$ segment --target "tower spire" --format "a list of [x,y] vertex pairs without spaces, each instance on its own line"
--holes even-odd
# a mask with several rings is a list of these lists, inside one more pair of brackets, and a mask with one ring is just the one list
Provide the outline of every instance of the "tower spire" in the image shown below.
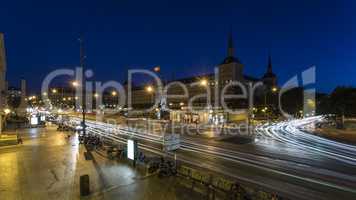
[[222,63],[223,64],[233,63],[237,63],[241,64],[240,60],[238,58],[234,56],[235,52],[234,44],[233,43],[232,30],[231,27],[228,35],[227,46],[227,56]]
[[228,50],[227,54],[228,52],[228,57],[233,57],[234,55],[234,49],[233,40],[232,33],[232,29],[230,29],[228,37],[228,48],[227,52]]
[[267,73],[273,73],[272,70],[272,61],[271,54],[269,54],[268,59]]

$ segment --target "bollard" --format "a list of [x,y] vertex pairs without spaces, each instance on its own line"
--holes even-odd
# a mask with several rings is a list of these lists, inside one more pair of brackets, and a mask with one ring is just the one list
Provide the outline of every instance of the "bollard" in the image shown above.
[[90,194],[89,176],[90,175],[84,175],[80,176],[80,195],[82,196],[86,196]]

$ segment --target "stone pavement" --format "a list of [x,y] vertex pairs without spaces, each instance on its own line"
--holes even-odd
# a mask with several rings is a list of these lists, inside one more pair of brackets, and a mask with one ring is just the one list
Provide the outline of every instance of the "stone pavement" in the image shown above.
[[16,145],[17,143],[17,139],[16,135],[12,134],[0,134],[0,147],[5,146],[12,145]]
[[[173,177],[160,179],[156,176],[144,177],[135,169],[130,165],[126,163],[109,160],[99,154],[93,153],[95,159],[90,161],[85,160],[83,155],[85,150],[83,146],[78,144],[78,141],[75,135],[68,139],[66,133],[57,132],[54,126],[45,128],[39,128],[22,130],[24,142],[23,145],[0,147],[0,199],[3,200],[53,200],[58,199],[62,200],[77,199],[128,199],[132,200],[151,199],[159,200],[176,199],[203,199],[205,198],[180,185],[178,179]],[[79,194],[79,177],[87,173],[90,177],[90,183],[91,195],[87,197],[81,198]]]

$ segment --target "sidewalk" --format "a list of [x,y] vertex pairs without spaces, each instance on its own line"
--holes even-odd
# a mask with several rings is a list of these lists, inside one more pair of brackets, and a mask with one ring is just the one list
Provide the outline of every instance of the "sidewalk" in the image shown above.
[[[174,177],[160,179],[155,176],[144,177],[139,172],[126,162],[109,160],[93,151],[94,160],[85,160],[84,155],[85,149],[83,145],[79,145],[76,134],[68,139],[67,134],[56,131],[55,127],[44,128],[26,129],[22,131],[24,141],[23,145],[17,145],[13,147],[0,148],[0,195],[1,199],[12,200],[27,200],[31,199],[38,200],[66,200],[87,199],[91,200],[104,199],[125,199],[136,200],[147,199],[160,200],[175,199],[179,200],[204,199],[203,197],[178,185],[178,179]],[[89,174],[91,195],[84,197],[80,197],[79,179],[81,175]]]
[[[86,169],[77,174],[75,179],[76,181],[75,186],[79,184],[78,182],[80,174],[86,173],[97,182],[91,189],[93,194],[83,199],[97,200],[98,199],[121,199],[140,200],[144,199],[161,200],[168,200],[166,199],[179,200],[204,199],[204,197],[194,192],[188,190],[180,184],[179,179],[175,177],[170,177],[161,179],[156,176],[145,176],[135,169],[128,163],[108,160],[93,151],[94,161],[83,161],[86,162],[92,162]],[[79,190],[74,193],[78,194]]]
[[16,135],[12,134],[0,134],[0,147],[5,146],[13,145],[17,145],[17,139]]

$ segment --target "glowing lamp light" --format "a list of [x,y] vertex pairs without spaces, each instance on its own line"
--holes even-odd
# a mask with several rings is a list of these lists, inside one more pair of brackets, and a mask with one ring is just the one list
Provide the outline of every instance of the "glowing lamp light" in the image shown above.
[[73,81],[72,84],[75,88],[76,87],[80,85],[79,84],[77,81]]
[[147,86],[146,89],[147,92],[153,92],[153,87],[151,86]]
[[200,85],[205,86],[207,86],[208,82],[206,79],[204,79],[200,81]]
[[273,87],[272,90],[272,92],[277,92],[278,88],[277,87]]
[[157,72],[161,71],[160,70],[160,66],[156,66],[155,68],[154,66],[154,71]]
[[4,110],[5,114],[9,114],[11,111],[11,110],[7,108],[5,109]]

